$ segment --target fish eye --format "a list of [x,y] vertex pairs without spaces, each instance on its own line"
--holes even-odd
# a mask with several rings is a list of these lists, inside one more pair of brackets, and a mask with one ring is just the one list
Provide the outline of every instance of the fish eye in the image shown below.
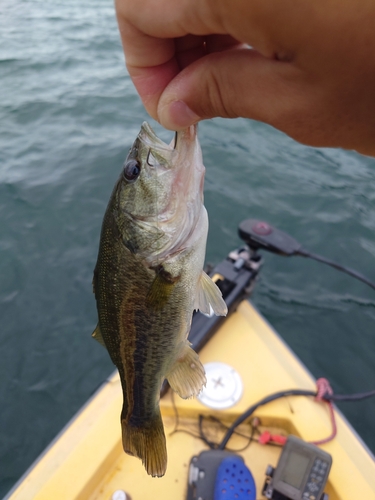
[[123,175],[124,179],[128,182],[133,182],[139,177],[141,170],[140,163],[136,160],[132,159],[125,163],[123,171]]

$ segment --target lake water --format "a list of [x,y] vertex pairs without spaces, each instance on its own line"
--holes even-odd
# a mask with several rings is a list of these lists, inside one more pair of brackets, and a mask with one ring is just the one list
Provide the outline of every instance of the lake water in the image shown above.
[[[114,368],[105,350],[90,338],[97,319],[91,283],[103,213],[124,159],[146,115],[125,70],[112,1],[98,0],[2,0],[0,9],[0,363],[0,493],[1,498]],[[247,120],[213,120],[200,125],[200,137],[206,168],[205,200],[211,222],[206,259],[215,264],[240,243],[236,225],[248,217],[264,219],[295,237],[309,249],[358,270],[375,282],[375,160],[340,150],[307,148],[265,125]],[[316,377],[327,376],[337,394],[375,389],[375,291],[339,272],[306,259],[268,256],[252,300]],[[375,452],[375,400],[338,405],[368,445]],[[165,140],[172,134],[157,128]]]

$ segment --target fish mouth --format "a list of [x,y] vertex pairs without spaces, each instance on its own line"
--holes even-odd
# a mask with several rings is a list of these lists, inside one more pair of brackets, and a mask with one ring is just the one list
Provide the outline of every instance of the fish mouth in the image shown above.
[[153,149],[158,149],[164,150],[170,153],[172,151],[181,151],[181,149],[194,144],[196,139],[197,133],[197,125],[193,125],[181,131],[176,131],[173,139],[170,144],[166,143],[158,137],[149,123],[145,121],[141,124],[141,129],[138,135],[139,140],[149,147]]
[[147,146],[152,149],[163,150],[170,152],[174,150],[174,147],[166,143],[158,137],[151,126],[146,121],[142,123],[141,129],[138,135],[138,139]]
[[180,131],[175,132],[175,135],[173,145],[174,150],[181,152],[183,148],[189,148],[194,146],[196,140],[197,134],[197,125],[192,125],[187,128]]

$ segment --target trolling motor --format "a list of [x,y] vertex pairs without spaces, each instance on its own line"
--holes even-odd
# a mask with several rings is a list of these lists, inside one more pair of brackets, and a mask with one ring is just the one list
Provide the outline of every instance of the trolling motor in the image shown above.
[[254,219],[248,219],[241,222],[239,226],[239,235],[244,242],[252,249],[256,251],[260,249],[265,250],[283,256],[300,256],[313,259],[328,265],[340,271],[344,272],[357,279],[363,282],[375,290],[375,283],[370,280],[360,273],[354,270],[336,263],[319,255],[310,252],[302,247],[302,245],[288,234],[272,226],[266,222]]
[[[257,250],[265,250],[283,256],[301,256],[316,260],[348,274],[375,289],[375,284],[358,272],[343,266],[321,256],[314,254],[303,248],[301,244],[291,236],[263,221],[255,219],[246,219],[239,224],[239,235],[246,245],[230,252],[224,261],[206,271],[212,278],[220,289],[228,308],[228,316],[235,311],[240,303],[251,295],[255,285],[259,271],[263,263],[263,259]],[[198,312],[193,315],[189,339],[194,350],[199,352],[225,321],[225,317],[217,316],[208,317]],[[162,395],[166,392],[167,386],[165,386]]]

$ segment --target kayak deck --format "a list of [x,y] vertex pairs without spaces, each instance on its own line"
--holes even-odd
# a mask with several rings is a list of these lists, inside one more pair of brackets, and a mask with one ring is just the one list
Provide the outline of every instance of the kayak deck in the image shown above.
[[[161,407],[167,440],[168,464],[166,475],[162,478],[148,477],[139,459],[126,455],[122,450],[120,420],[122,397],[120,382],[117,375],[112,376],[64,430],[24,476],[7,498],[14,500],[24,499],[45,500],[78,500],[111,499],[115,491],[123,489],[132,500],[147,500],[157,498],[176,500],[186,498],[189,464],[191,458],[208,448],[201,440],[186,432],[198,434],[198,417],[212,415],[229,425],[251,405],[268,395],[280,390],[297,389],[316,390],[315,381],[292,352],[251,304],[244,300],[200,353],[201,363],[222,362],[234,367],[241,377],[244,385],[243,395],[237,405],[223,410],[214,410],[203,405],[197,399],[183,400],[169,391],[161,401]],[[332,455],[333,463],[325,490],[331,500],[347,500],[355,498],[375,499],[375,460],[342,415],[336,410],[337,437],[320,447]],[[307,441],[322,439],[331,434],[331,423],[327,405],[315,401],[309,397],[286,397],[270,403],[257,409],[254,415],[260,419],[262,428],[281,434],[294,434]],[[252,441],[245,450],[240,452],[255,479],[258,499],[263,498],[261,494],[267,464],[276,465],[281,450],[280,446],[262,445]],[[210,439],[218,443],[224,434],[215,423],[210,427],[206,421]],[[246,446],[246,438],[233,436],[228,445],[231,450]],[[237,430],[249,435],[249,425],[245,423]],[[172,432],[176,427],[175,403],[178,415],[178,428],[185,432]]]

